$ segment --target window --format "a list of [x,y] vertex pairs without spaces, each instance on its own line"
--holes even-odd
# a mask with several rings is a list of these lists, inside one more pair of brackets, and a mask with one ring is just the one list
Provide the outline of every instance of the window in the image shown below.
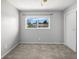
[[25,29],[49,29],[50,27],[50,22],[49,19],[50,21],[49,17],[45,16],[40,16],[42,17],[38,16],[28,16],[30,17],[26,17],[25,20]]

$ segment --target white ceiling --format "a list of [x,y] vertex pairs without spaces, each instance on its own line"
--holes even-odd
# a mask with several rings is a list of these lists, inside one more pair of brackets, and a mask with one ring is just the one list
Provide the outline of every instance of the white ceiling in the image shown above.
[[77,2],[75,1],[77,0],[48,0],[47,4],[46,4],[42,6],[41,5],[41,0],[8,0],[11,4],[20,10],[63,10],[69,6]]

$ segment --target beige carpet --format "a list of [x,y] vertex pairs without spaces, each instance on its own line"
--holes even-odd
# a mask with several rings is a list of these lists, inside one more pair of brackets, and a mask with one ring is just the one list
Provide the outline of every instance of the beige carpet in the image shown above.
[[2,59],[76,59],[76,53],[75,53],[71,50],[70,49],[63,45],[49,45],[35,44],[37,45],[33,44],[21,44],[19,45],[7,55]]

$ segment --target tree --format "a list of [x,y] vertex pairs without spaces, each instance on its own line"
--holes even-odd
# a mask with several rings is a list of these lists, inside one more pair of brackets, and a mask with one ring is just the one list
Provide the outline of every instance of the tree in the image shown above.
[[48,22],[46,20],[42,23],[47,24]]

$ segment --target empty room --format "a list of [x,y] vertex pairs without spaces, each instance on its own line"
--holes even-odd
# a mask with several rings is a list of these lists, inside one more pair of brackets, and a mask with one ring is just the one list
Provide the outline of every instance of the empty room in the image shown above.
[[77,0],[1,0],[1,59],[77,59]]

